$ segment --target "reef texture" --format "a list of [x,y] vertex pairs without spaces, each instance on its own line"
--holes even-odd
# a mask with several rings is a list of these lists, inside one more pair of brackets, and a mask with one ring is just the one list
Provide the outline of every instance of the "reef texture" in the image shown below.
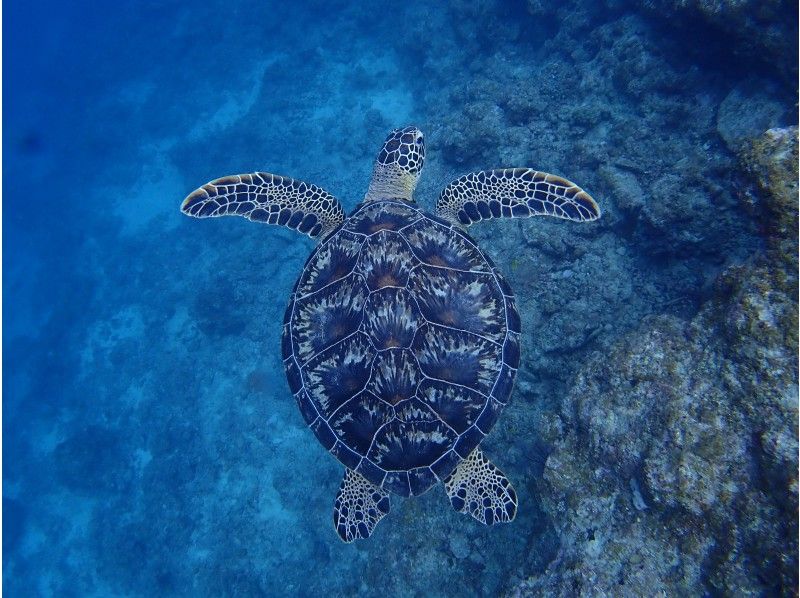
[[[682,50],[702,60],[715,55],[727,56],[760,70],[767,70],[792,85],[797,77],[798,29],[798,4],[790,0],[605,0],[588,9],[596,12],[596,19],[602,20],[605,14],[620,11],[641,12],[677,37],[687,36],[692,40]],[[555,14],[586,12],[590,5],[577,1],[527,0],[527,12],[544,21]]]
[[[448,81],[448,101],[443,103],[438,86],[430,101],[437,114],[436,142],[442,157],[453,167],[465,170],[493,165],[523,164],[563,175],[580,183],[602,200],[604,215],[600,223],[654,258],[693,258],[708,263],[721,263],[741,250],[749,232],[747,219],[742,219],[734,186],[727,183],[736,167],[735,156],[720,146],[720,139],[738,150],[744,140],[786,121],[780,92],[759,79],[735,85],[680,58],[677,43],[652,44],[660,32],[653,24],[634,13],[612,19],[601,10],[582,7],[572,12],[559,8],[560,29],[540,45],[542,53],[553,58],[545,62],[515,61],[510,53],[487,53],[466,66],[473,74],[459,82]],[[542,32],[532,29],[526,42],[535,43]],[[454,18],[472,14],[454,9]],[[456,105],[464,108],[455,112],[449,107]],[[710,200],[716,209],[706,209]]]
[[552,446],[539,487],[543,504],[561,535],[561,549],[545,573],[518,585],[514,595],[793,595],[797,587],[798,482],[797,257],[797,127],[767,131],[742,154],[743,167],[755,177],[754,195],[767,229],[768,248],[749,265],[728,268],[717,279],[713,296],[690,322],[663,315],[646,319],[639,330],[618,341],[606,354],[595,353],[578,375],[558,415],[543,423],[543,435]]
[[[17,101],[9,103],[8,170],[27,174],[6,180],[9,220],[3,290],[13,317],[5,319],[3,448],[14,457],[4,470],[3,585],[10,595],[354,595],[495,596],[510,591],[610,595],[663,592],[685,595],[786,586],[796,554],[793,530],[794,404],[788,400],[797,378],[786,348],[796,349],[796,236],[796,232],[795,132],[769,129],[796,123],[797,86],[776,76],[787,60],[739,59],[742,43],[671,5],[661,14],[637,2],[457,0],[401,3],[377,17],[370,4],[333,0],[278,4],[244,0],[220,13],[216,3],[144,3],[41,20],[33,3],[11,3],[25,27],[12,27],[9,74]],[[430,150],[416,196],[430,210],[445,185],[472,170],[523,165],[566,176],[598,200],[604,217],[584,226],[546,219],[483,222],[469,229],[515,291],[522,327],[520,368],[512,400],[480,448],[507,473],[519,495],[515,522],[489,528],[453,510],[442,487],[410,500],[398,498],[370,541],[343,546],[332,527],[332,507],[344,470],[317,442],[290,395],[280,357],[281,316],[313,243],[287,230],[230,219],[200,223],[180,216],[178,203],[192,188],[216,176],[262,169],[323,185],[351,211],[364,196],[377,150],[388,129],[412,123],[424,130]],[[30,179],[59,182],[61,210],[52,210],[52,186],[31,186]]]
[[752,207],[761,218],[767,234],[769,259],[768,263],[772,265],[776,278],[796,287],[798,248],[798,215],[797,211],[798,191],[798,126],[766,130],[764,134],[752,142],[742,153],[742,162],[745,169],[755,181],[759,192],[749,194]]
[[694,20],[701,20],[725,37],[735,53],[747,58],[753,58],[766,62],[777,62],[777,66],[784,71],[788,79],[795,79],[797,75],[797,50],[798,4],[792,0],[638,0],[635,4],[679,26],[689,24]]

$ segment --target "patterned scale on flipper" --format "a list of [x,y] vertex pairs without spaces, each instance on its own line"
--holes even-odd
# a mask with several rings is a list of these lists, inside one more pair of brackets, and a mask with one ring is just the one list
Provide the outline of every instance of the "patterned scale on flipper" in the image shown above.
[[315,185],[283,176],[262,172],[220,177],[197,189],[185,198],[181,206],[183,213],[196,218],[205,218],[225,216],[240,216],[252,221],[284,226],[315,237],[326,236],[344,221],[344,212],[338,200],[328,192]]
[[437,214],[446,220],[466,226],[482,220],[496,218],[525,218],[533,216],[551,216],[579,222],[590,222],[600,217],[600,209],[594,199],[577,185],[559,176],[527,168],[506,168],[469,173],[453,181],[442,190],[437,205]]
[[511,291],[494,266],[465,233],[444,220],[424,214],[415,207],[402,202],[374,201],[364,204],[310,256],[296,286],[285,317],[283,353],[291,389],[308,424],[324,446],[346,466],[380,488],[405,496],[421,494],[451,474],[482,440],[508,400],[519,359],[519,320]]

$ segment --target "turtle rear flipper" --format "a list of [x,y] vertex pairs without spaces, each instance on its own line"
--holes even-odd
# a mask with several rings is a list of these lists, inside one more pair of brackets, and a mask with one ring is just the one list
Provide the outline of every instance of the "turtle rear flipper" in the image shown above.
[[462,461],[444,482],[446,491],[453,507],[458,512],[467,513],[485,525],[492,525],[498,522],[510,522],[515,518],[517,507],[517,494],[507,477],[483,455],[478,447],[467,458]]
[[388,492],[371,483],[365,478],[351,469],[347,469],[335,500],[333,518],[335,529],[342,540],[348,544],[358,538],[365,539],[369,537],[377,524],[390,511],[390,502]]
[[453,223],[466,226],[482,220],[494,218],[517,218],[544,215],[582,222],[595,220],[600,217],[600,209],[592,197],[577,185],[561,177],[527,168],[489,170],[467,174],[450,183],[441,193],[437,205],[437,214]]
[[186,197],[181,206],[182,212],[190,216],[201,218],[229,215],[239,215],[254,221],[282,225],[297,230],[314,238],[320,235],[326,236],[344,221],[345,213],[339,201],[332,195],[316,185],[269,173],[257,173],[228,176],[214,180],[199,188]]

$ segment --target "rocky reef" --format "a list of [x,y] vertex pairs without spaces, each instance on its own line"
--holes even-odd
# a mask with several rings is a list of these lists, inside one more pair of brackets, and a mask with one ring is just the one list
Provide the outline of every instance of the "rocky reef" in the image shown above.
[[[6,190],[8,220],[3,288],[12,318],[4,318],[3,447],[12,458],[3,472],[4,589],[11,595],[429,596],[476,595],[742,595],[792,593],[797,559],[797,305],[797,128],[794,62],[791,6],[785,2],[662,0],[458,0],[402,3],[376,17],[373,5],[343,0],[273,3],[244,1],[113,3],[89,14],[67,2],[42,21],[38,4],[11,2],[9,21],[37,26],[9,28],[8,156]],[[425,131],[428,153],[416,200],[429,209],[446,183],[472,169],[527,165],[572,179],[599,200],[604,217],[584,226],[548,219],[485,222],[469,230],[513,286],[521,316],[523,358],[513,399],[482,447],[515,484],[521,505],[513,524],[486,528],[452,510],[441,487],[417,499],[392,499],[392,511],[369,541],[342,546],[331,526],[331,507],[343,468],[317,444],[290,395],[280,357],[281,324],[288,296],[314,244],[281,227],[260,227],[235,218],[193,223],[179,214],[180,200],[198,184],[224,174],[263,169],[317,183],[339,197],[349,212],[364,196],[378,144],[390,128],[414,123]]]
[[605,353],[595,353],[578,375],[557,416],[542,419],[543,435],[552,446],[539,487],[542,502],[561,535],[561,551],[543,575],[530,578],[516,588],[514,595],[792,595],[797,586],[798,483],[797,258],[797,127],[768,131],[741,154],[742,166],[752,175],[756,188],[747,196],[764,220],[768,249],[746,265],[727,268],[716,281],[713,297],[691,321],[669,316],[653,316]]
[[637,4],[643,9],[679,26],[684,26],[698,20],[728,40],[728,45],[735,55],[766,64],[771,63],[784,73],[789,81],[797,78],[798,22],[798,3],[787,0],[637,0]]
[[623,11],[637,12],[648,17],[672,36],[679,37],[688,36],[686,46],[680,50],[698,57],[721,56],[735,61],[741,66],[758,70],[768,70],[792,85],[797,77],[798,29],[798,3],[788,0],[607,0],[590,5],[574,0],[559,2],[552,0],[527,0],[527,11],[535,17],[547,21],[552,15],[591,14],[596,21],[602,20],[604,14]]

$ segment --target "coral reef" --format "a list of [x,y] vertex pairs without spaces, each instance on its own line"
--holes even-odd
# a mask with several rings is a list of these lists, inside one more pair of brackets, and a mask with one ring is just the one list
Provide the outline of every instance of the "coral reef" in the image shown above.
[[648,318],[638,330],[615,344],[607,354],[597,354],[582,368],[558,415],[543,423],[543,436],[553,445],[540,486],[543,503],[561,533],[561,552],[544,575],[527,580],[516,589],[518,595],[628,594],[633,595],[720,593],[732,595],[789,595],[797,585],[798,479],[797,263],[797,128],[767,131],[743,156],[744,166],[756,176],[765,217],[771,223],[767,253],[749,265],[728,268],[718,279],[714,296],[691,322],[664,316]]
[[741,152],[745,145],[768,129],[785,121],[786,106],[775,97],[773,86],[764,83],[746,82],[733,88],[720,104],[717,114],[717,132],[732,152]]
[[743,57],[757,58],[765,63],[776,61],[779,68],[784,70],[788,80],[797,79],[797,47],[798,8],[797,3],[790,0],[673,0],[636,0],[642,8],[676,24],[686,24],[694,19],[701,19],[726,37],[735,53]]
[[[736,19],[702,14],[698,3],[566,0],[406,2],[376,16],[372,5],[341,0],[282,3],[236,2],[108,4],[88,13],[63,2],[41,20],[37,4],[10,2],[8,35],[7,172],[26,174],[4,178],[4,451],[4,588],[12,595],[498,595],[502,593],[724,594],[729,587],[761,594],[793,582],[796,493],[796,365],[789,358],[797,346],[796,135],[796,88],[778,75],[796,68],[795,55],[752,57],[766,41]],[[331,508],[343,469],[314,441],[289,393],[280,359],[280,328],[287,297],[314,243],[289,231],[233,219],[193,222],[179,216],[179,201],[198,184],[224,174],[264,169],[320,184],[352,210],[365,194],[376,149],[388,128],[413,123],[425,130],[429,151],[416,199],[429,208],[444,185],[470,169],[527,165],[571,178],[599,200],[604,216],[586,227],[548,219],[484,222],[469,229],[514,288],[522,320],[522,360],[513,399],[482,447],[515,484],[521,504],[514,523],[489,529],[453,511],[440,487],[415,500],[392,499],[392,512],[369,542],[342,546],[331,526]],[[771,23],[785,4],[768,3],[762,15]]]
[[752,202],[751,209],[757,213],[765,230],[769,251],[770,263],[777,272],[776,277],[790,284],[797,272],[798,240],[796,233],[798,228],[797,200],[798,192],[797,168],[798,160],[798,126],[770,129],[754,140],[742,151],[742,163],[744,168],[755,181],[760,192],[748,195]]
[[[670,259],[702,255],[707,263],[721,262],[738,253],[749,254],[744,242],[753,226],[741,217],[737,198],[730,185],[723,184],[736,164],[734,155],[719,146],[719,121],[725,134],[735,141],[786,121],[786,113],[765,84],[745,86],[731,92],[722,78],[712,76],[693,65],[681,64],[671,52],[671,45],[654,46],[650,40],[658,34],[653,25],[634,13],[595,24],[596,12],[583,10],[564,18],[555,34],[542,43],[542,51],[559,58],[541,62],[511,62],[506,52],[475,59],[469,68],[479,71],[467,81],[452,84],[447,106],[464,106],[460,111],[444,111],[438,93],[431,108],[438,113],[436,139],[443,149],[443,157],[461,171],[492,163],[511,164],[523,163],[567,175],[604,199],[604,225],[612,225],[619,234],[628,235],[640,251]],[[746,112],[749,120],[739,125],[740,112]],[[725,94],[736,96],[717,108]]]

